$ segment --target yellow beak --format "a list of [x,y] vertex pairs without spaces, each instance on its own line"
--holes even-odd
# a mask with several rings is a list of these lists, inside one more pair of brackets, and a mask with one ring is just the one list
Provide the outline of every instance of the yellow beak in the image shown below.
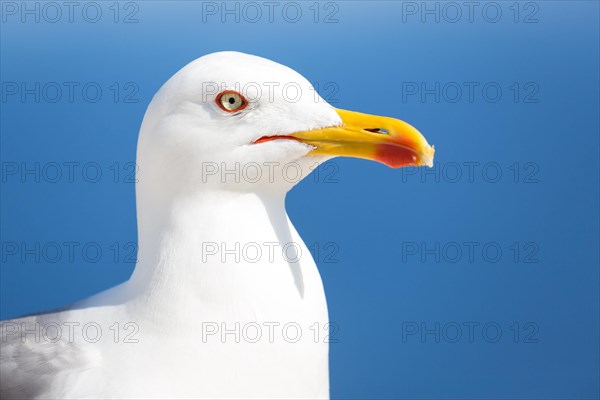
[[428,144],[426,140],[420,132],[409,124],[400,120],[392,118],[336,109],[342,121],[342,125],[294,133],[286,136],[260,138],[258,142],[276,139],[294,139],[315,147],[308,155],[321,156],[341,156],[361,158],[377,161],[394,168],[409,166],[433,166],[434,148]]

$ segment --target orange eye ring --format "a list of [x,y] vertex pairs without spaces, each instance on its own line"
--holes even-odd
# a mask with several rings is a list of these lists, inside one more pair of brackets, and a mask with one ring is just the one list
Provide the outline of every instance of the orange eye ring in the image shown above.
[[222,110],[229,113],[233,113],[238,112],[242,110],[247,107],[248,103],[246,99],[243,95],[236,91],[230,90],[226,90],[217,95],[216,100],[215,100],[218,107]]

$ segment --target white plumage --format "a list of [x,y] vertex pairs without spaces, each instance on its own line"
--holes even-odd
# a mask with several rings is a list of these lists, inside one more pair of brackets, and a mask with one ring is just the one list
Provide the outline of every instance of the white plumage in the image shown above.
[[[221,174],[225,170],[233,171],[251,162],[302,163],[307,174],[315,160],[299,161],[311,148],[296,141],[271,142],[253,146],[250,142],[268,133],[287,133],[339,123],[339,117],[326,102],[315,102],[309,83],[297,73],[281,65],[254,56],[226,52],[203,57],[186,66],[163,86],[149,106],[140,133],[137,162],[139,169],[137,191],[139,246],[139,261],[131,280],[62,312],[11,321],[39,324],[41,330],[56,322],[63,330],[63,338],[56,343],[29,335],[22,344],[22,335],[8,335],[6,321],[1,363],[2,398],[203,398],[328,397],[328,351],[322,337],[315,343],[310,326],[327,324],[327,309],[322,285],[316,266],[285,213],[284,199],[292,184],[283,179],[281,168],[273,170],[271,183],[264,168],[264,183],[252,182],[254,178]],[[206,91],[214,92],[213,84],[236,88],[258,83],[264,92],[252,113],[235,118],[218,112]],[[298,83],[306,93],[297,104],[267,97],[267,82]],[[257,243],[263,251],[274,248],[272,263],[265,252],[261,260],[252,264],[253,258],[231,255],[221,262],[222,249],[235,249],[238,242],[240,250],[249,243]],[[302,246],[298,263],[288,262],[281,256],[281,247],[263,243],[294,243]],[[294,323],[283,337],[282,326],[292,321],[303,328],[303,338],[295,344]],[[221,328],[236,330],[236,323],[240,324],[240,344],[232,333],[221,338]],[[256,322],[266,339],[254,343]],[[271,321],[281,324],[273,327],[273,344],[266,338]],[[69,323],[76,323],[72,342],[66,335]],[[101,340],[94,344],[96,323],[103,331]],[[202,256],[203,249],[218,247],[218,254]],[[115,323],[121,325],[119,343],[114,343]],[[139,343],[124,343],[124,336],[138,330],[130,339]],[[89,323],[85,337],[80,328]],[[272,90],[275,96],[283,96],[280,90]],[[216,325],[220,333],[210,334]]]

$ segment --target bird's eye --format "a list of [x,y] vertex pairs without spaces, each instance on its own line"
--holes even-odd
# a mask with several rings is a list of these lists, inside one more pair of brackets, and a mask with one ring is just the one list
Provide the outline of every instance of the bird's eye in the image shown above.
[[239,111],[246,107],[248,103],[244,97],[240,93],[233,91],[228,90],[223,92],[218,95],[216,101],[218,106],[225,111],[230,112],[234,112]]

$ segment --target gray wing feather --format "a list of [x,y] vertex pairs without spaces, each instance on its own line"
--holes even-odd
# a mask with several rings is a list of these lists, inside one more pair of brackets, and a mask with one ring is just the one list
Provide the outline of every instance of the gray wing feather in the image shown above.
[[[23,334],[24,327],[30,332],[41,331],[44,321],[60,321],[60,317],[56,314],[49,314],[42,316],[36,316],[16,319],[1,322],[2,334],[0,341],[0,399],[28,399],[65,397],[67,393],[56,393],[57,389],[63,391],[69,389],[69,385],[79,373],[89,369],[94,363],[88,348],[84,349],[67,335],[63,333],[58,339],[55,334],[45,336],[41,334]],[[18,332],[14,333],[16,327]]]

